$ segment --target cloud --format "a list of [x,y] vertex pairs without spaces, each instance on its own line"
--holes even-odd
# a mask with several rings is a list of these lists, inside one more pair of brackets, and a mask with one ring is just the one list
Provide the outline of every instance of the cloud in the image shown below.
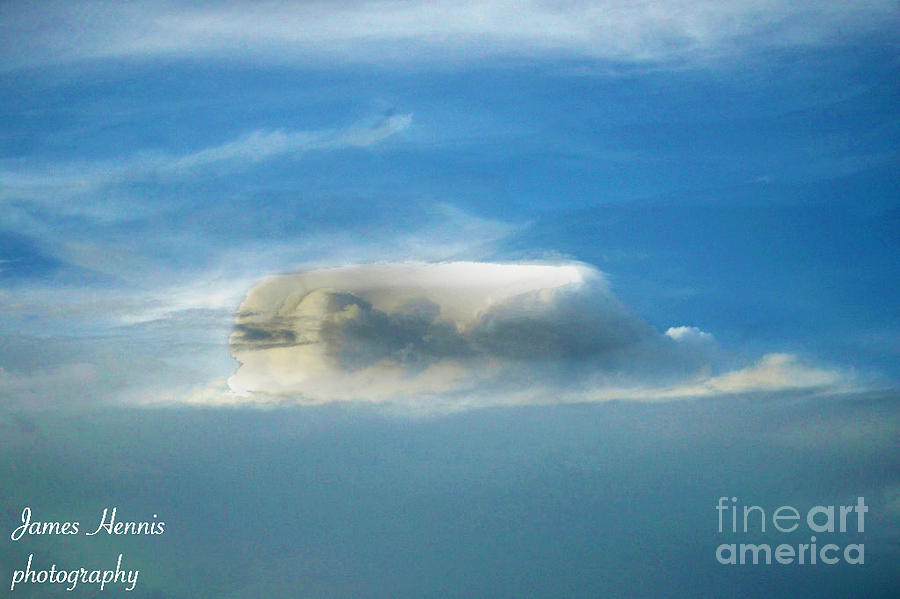
[[691,342],[710,342],[714,339],[711,334],[703,331],[696,327],[686,326],[680,326],[678,327],[670,327],[665,333],[666,336],[680,342],[690,343]]
[[163,157],[146,161],[145,169],[161,172],[185,172],[223,162],[245,163],[256,162],[280,155],[304,151],[367,147],[378,143],[409,127],[412,121],[412,114],[388,116],[373,126],[357,126],[338,131],[308,132],[287,132],[279,130],[258,130],[233,141],[179,157]]
[[[61,199],[66,199],[111,186],[138,181],[178,180],[195,175],[207,169],[223,165],[233,169],[240,169],[269,159],[312,151],[325,151],[368,147],[382,142],[409,127],[412,121],[412,114],[389,115],[373,125],[356,125],[343,129],[310,131],[256,130],[228,142],[181,155],[144,151],[128,159],[54,165],[41,169],[7,168],[0,172],[0,188],[8,198],[58,205]],[[88,205],[64,206],[64,210],[71,213],[105,212],[100,201]]]
[[833,391],[850,390],[851,375],[834,370],[818,368],[804,364],[796,355],[785,353],[771,353],[763,356],[755,363],[744,368],[670,387],[644,390],[643,396],[649,399],[659,399],[683,397],[700,397],[758,392],[784,391],[804,389],[819,389]]
[[[193,205],[178,183],[209,180],[211,171],[241,172],[270,159],[295,159],[305,152],[328,152],[374,146],[407,129],[413,120],[410,114],[392,114],[372,124],[357,124],[342,128],[301,131],[257,130],[220,144],[181,154],[145,151],[115,160],[71,161],[28,163],[22,160],[0,161],[0,209],[5,214],[0,230],[28,240],[35,252],[70,269],[146,288],[149,280],[164,289],[181,284],[178,263],[214,260],[216,253],[235,252],[239,267],[248,262],[248,254],[266,253],[271,260],[269,265],[251,264],[252,272],[228,307],[232,308],[250,283],[266,271],[279,272],[322,257],[325,253],[340,249],[331,258],[341,261],[362,259],[353,253],[353,247],[383,259],[391,248],[403,247],[426,259],[444,259],[467,250],[477,239],[485,247],[512,230],[512,226],[471,216],[447,205],[421,205],[405,210],[409,219],[421,217],[421,231],[414,231],[409,223],[398,226],[397,221],[373,223],[373,213],[367,213],[366,235],[345,224],[314,222],[319,231],[302,230],[300,239],[267,238],[262,247],[249,247],[272,220],[251,199],[229,200],[227,210],[205,200]],[[180,222],[185,215],[190,219],[200,213],[213,219],[233,218],[235,212],[243,212],[245,227],[211,225],[208,219],[201,228]],[[54,279],[47,293],[67,304],[70,295],[56,293],[64,283]],[[0,261],[0,272],[16,269],[16,261]],[[450,233],[435,226],[438,221],[457,226]],[[292,210],[315,199],[292,199]],[[224,264],[221,269],[234,271],[234,265]],[[153,192],[154,186],[163,188],[163,194]],[[141,186],[150,183],[149,193]]]
[[267,277],[250,289],[239,308],[230,342],[232,356],[241,364],[228,380],[228,391],[206,389],[193,395],[193,401],[323,403],[337,400],[383,402],[423,409],[452,409],[469,406],[596,401],[615,399],[655,400],[780,390],[834,388],[845,382],[841,373],[806,366],[790,354],[768,354],[750,367],[714,374],[716,356],[710,335],[692,327],[675,327],[663,334],[634,315],[611,293],[603,273],[577,262],[514,264],[450,262],[355,265]]
[[[512,265],[461,262],[434,264],[390,264],[343,267],[268,278],[251,290],[239,308],[235,331],[231,337],[232,353],[242,365],[228,383],[237,392],[300,393],[312,401],[359,398],[366,395],[377,399],[399,395],[441,393],[469,387],[477,380],[499,375],[507,364],[616,352],[640,340],[644,329],[608,296],[600,274],[582,265]],[[579,306],[586,292],[608,304],[606,313],[584,314]],[[595,335],[578,334],[591,329]]]
[[765,354],[757,363],[742,369],[711,378],[700,385],[689,390],[691,395],[705,394],[738,393],[755,390],[774,390],[800,388],[826,388],[835,386],[841,382],[842,377],[833,371],[806,366],[799,361],[795,355],[783,353]]
[[[228,382],[237,393],[261,392],[282,395],[299,394],[304,402],[368,398],[379,400],[401,396],[445,394],[496,383],[528,363],[540,367],[566,360],[594,359],[597,364],[620,360],[648,335],[648,327],[631,316],[609,293],[601,274],[583,264],[530,264],[518,265],[460,262],[456,263],[367,265],[318,270],[266,279],[250,291],[239,309],[235,331],[231,338],[232,353],[242,365]],[[586,302],[598,308],[588,313]]]
[[742,0],[714,3],[698,0],[635,1],[617,0],[548,2],[537,0],[515,2],[504,0],[437,3],[420,1],[390,2],[352,0],[341,2],[236,3],[112,2],[101,1],[8,3],[3,8],[0,33],[7,41],[1,62],[7,69],[87,60],[156,56],[180,58],[195,57],[245,58],[294,64],[298,61],[409,63],[439,60],[462,60],[501,55],[533,56],[540,55],[572,56],[634,63],[692,61],[745,54],[748,49],[816,45],[886,26],[895,15],[896,4],[886,0],[825,3],[808,0],[785,2]]
[[48,407],[48,398],[69,396],[80,393],[97,379],[97,373],[94,365],[87,363],[69,363],[55,366],[32,372],[17,372],[9,371],[0,366],[0,402],[3,407],[17,407],[28,404],[43,408]]

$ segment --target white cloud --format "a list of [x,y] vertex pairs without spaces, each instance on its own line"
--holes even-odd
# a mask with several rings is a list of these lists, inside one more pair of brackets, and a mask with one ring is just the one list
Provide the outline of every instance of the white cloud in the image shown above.
[[678,327],[663,335],[636,317],[612,295],[601,272],[581,263],[508,264],[457,262],[356,265],[268,277],[252,288],[241,303],[230,342],[233,357],[241,364],[228,381],[228,389],[204,389],[185,400],[218,403],[320,403],[339,400],[389,403],[421,410],[443,410],[474,406],[599,401],[618,399],[655,400],[802,389],[835,389],[847,384],[845,374],[805,365],[792,354],[768,354],[751,366],[714,375],[713,351],[698,351],[697,345],[711,345],[711,336],[692,327]]
[[850,378],[848,374],[832,370],[813,367],[802,363],[796,355],[785,353],[773,353],[765,355],[756,363],[744,368],[672,387],[647,391],[647,398],[696,397],[766,391],[784,391],[800,389],[826,389],[832,391],[849,389]]
[[232,168],[245,168],[251,164],[281,156],[286,156],[311,151],[324,151],[367,147],[375,145],[408,128],[412,121],[412,114],[390,115],[374,125],[357,125],[342,129],[310,131],[256,130],[228,142],[181,155],[145,151],[126,159],[51,165],[40,168],[17,168],[8,166],[0,172],[0,188],[8,198],[63,206],[63,210],[72,213],[104,212],[102,202],[64,204],[60,201],[109,186],[135,181],[177,179],[192,176],[217,165],[226,165]]
[[665,333],[665,335],[679,342],[710,342],[714,339],[711,334],[703,331],[696,327],[686,326],[680,326],[678,327],[670,327]]
[[504,0],[443,2],[351,0],[342,2],[222,3],[129,2],[122,3],[102,1],[9,3],[3,7],[1,35],[6,41],[2,62],[7,68],[105,58],[156,56],[187,57],[223,57],[285,62],[329,60],[335,61],[416,63],[438,59],[459,60],[495,55],[564,55],[630,62],[666,62],[738,56],[752,48],[819,44],[884,26],[896,16],[896,3],[885,0],[840,2],[753,0],[710,2],[703,0],[616,0],[580,1]]
[[739,393],[751,390],[771,390],[801,388],[822,388],[833,387],[841,382],[842,377],[836,372],[803,365],[795,355],[783,353],[774,353],[763,356],[755,365],[708,379],[691,394],[700,394],[702,388],[707,394],[726,393]]
[[242,394],[259,392],[276,395],[297,395],[301,401],[316,402],[338,399],[367,399],[377,401],[399,397],[453,393],[492,384],[517,372],[521,365],[532,364],[539,369],[564,360],[593,360],[596,366],[623,360],[648,337],[649,328],[629,314],[610,294],[600,273],[582,264],[504,264],[459,262],[431,264],[377,264],[315,270],[293,275],[270,277],[251,289],[238,311],[236,329],[231,338],[232,354],[242,364],[228,382],[233,390]]
[[184,172],[222,162],[244,163],[261,161],[276,156],[295,152],[363,147],[374,145],[409,127],[412,121],[412,114],[388,116],[374,126],[357,126],[338,131],[296,132],[257,130],[236,140],[179,157],[163,157],[147,160],[144,169],[160,172]]
[[[629,374],[613,373],[603,376],[595,376],[587,384],[555,386],[547,385],[526,390],[517,390],[501,398],[501,404],[536,404],[598,402],[620,400],[655,402],[765,393],[784,393],[802,391],[810,393],[843,393],[860,391],[859,383],[851,372],[815,367],[805,364],[794,354],[775,353],[765,355],[752,365],[716,375],[711,374],[708,366],[682,372],[682,380],[672,383],[654,377],[650,371]],[[663,355],[656,356],[656,367],[665,368],[665,360],[677,360],[677,356]],[[651,362],[647,364],[651,369],[655,364]],[[490,400],[478,404],[495,403]]]

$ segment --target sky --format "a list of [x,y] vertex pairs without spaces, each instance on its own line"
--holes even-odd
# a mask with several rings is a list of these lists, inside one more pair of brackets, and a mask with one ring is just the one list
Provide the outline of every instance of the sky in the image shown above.
[[[163,510],[173,524],[162,539],[63,542],[48,538],[0,545],[4,578],[31,553],[63,562],[109,561],[120,546],[147,571],[134,596],[463,597],[586,597],[743,596],[794,596],[799,584],[812,596],[892,596],[900,586],[893,568],[900,545],[900,201],[900,44],[897,2],[730,1],[390,2],[5,2],[0,9],[0,191],[0,419],[4,514],[11,529],[25,505],[56,518],[88,518],[109,504],[136,515]],[[732,494],[765,506],[845,503],[865,495],[873,522],[865,537],[871,562],[861,566],[727,566],[716,563],[715,502]],[[28,598],[49,591],[35,585],[14,591]]]

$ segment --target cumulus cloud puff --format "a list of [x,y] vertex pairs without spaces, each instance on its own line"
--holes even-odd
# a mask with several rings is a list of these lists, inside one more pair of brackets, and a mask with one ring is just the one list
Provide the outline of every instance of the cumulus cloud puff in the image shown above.
[[665,333],[665,335],[677,341],[686,342],[710,342],[713,338],[711,334],[703,331],[696,327],[682,326],[670,327]]
[[[227,382],[231,401],[286,401],[302,403],[355,400],[441,407],[636,398],[653,399],[833,385],[839,375],[803,366],[791,355],[766,355],[759,364],[730,373],[712,374],[715,347],[709,334],[692,327],[675,327],[662,334],[633,314],[612,293],[602,273],[583,263],[517,264],[456,262],[432,264],[414,263],[345,266],[269,277],[254,286],[240,305],[230,342],[232,354],[241,364]],[[220,395],[203,392],[201,402]]]

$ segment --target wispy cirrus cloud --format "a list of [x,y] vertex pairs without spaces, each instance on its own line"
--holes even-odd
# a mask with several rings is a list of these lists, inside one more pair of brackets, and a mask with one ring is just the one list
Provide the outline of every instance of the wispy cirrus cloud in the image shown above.
[[179,58],[193,56],[261,59],[285,63],[321,60],[364,63],[416,63],[426,59],[460,60],[495,55],[562,55],[635,63],[709,60],[738,56],[758,48],[817,45],[885,26],[885,21],[896,14],[896,4],[885,0],[825,3],[812,1],[786,2],[743,0],[713,3],[697,0],[624,1],[620,0],[549,2],[538,1],[386,2],[354,0],[343,2],[231,3],[116,3],[101,1],[62,3],[37,2],[8,4],[4,7],[2,35],[8,42],[1,62],[7,69],[87,60],[155,56]]
[[206,166],[223,162],[256,162],[284,154],[315,150],[329,150],[372,146],[408,128],[412,121],[412,114],[390,115],[373,126],[354,126],[343,130],[311,132],[304,131],[296,132],[277,130],[257,130],[230,142],[178,157],[165,157],[149,161],[149,167],[162,172],[187,172]]
[[409,127],[412,121],[412,114],[389,115],[373,125],[356,125],[337,130],[295,131],[257,129],[228,142],[182,154],[173,154],[155,151],[144,151],[125,159],[67,163],[17,168],[8,165],[0,171],[0,191],[3,198],[55,204],[61,199],[98,190],[108,186],[136,181],[155,180],[176,180],[201,174],[207,169],[221,165],[239,169],[270,159],[313,151],[325,151],[369,147],[382,142]]

